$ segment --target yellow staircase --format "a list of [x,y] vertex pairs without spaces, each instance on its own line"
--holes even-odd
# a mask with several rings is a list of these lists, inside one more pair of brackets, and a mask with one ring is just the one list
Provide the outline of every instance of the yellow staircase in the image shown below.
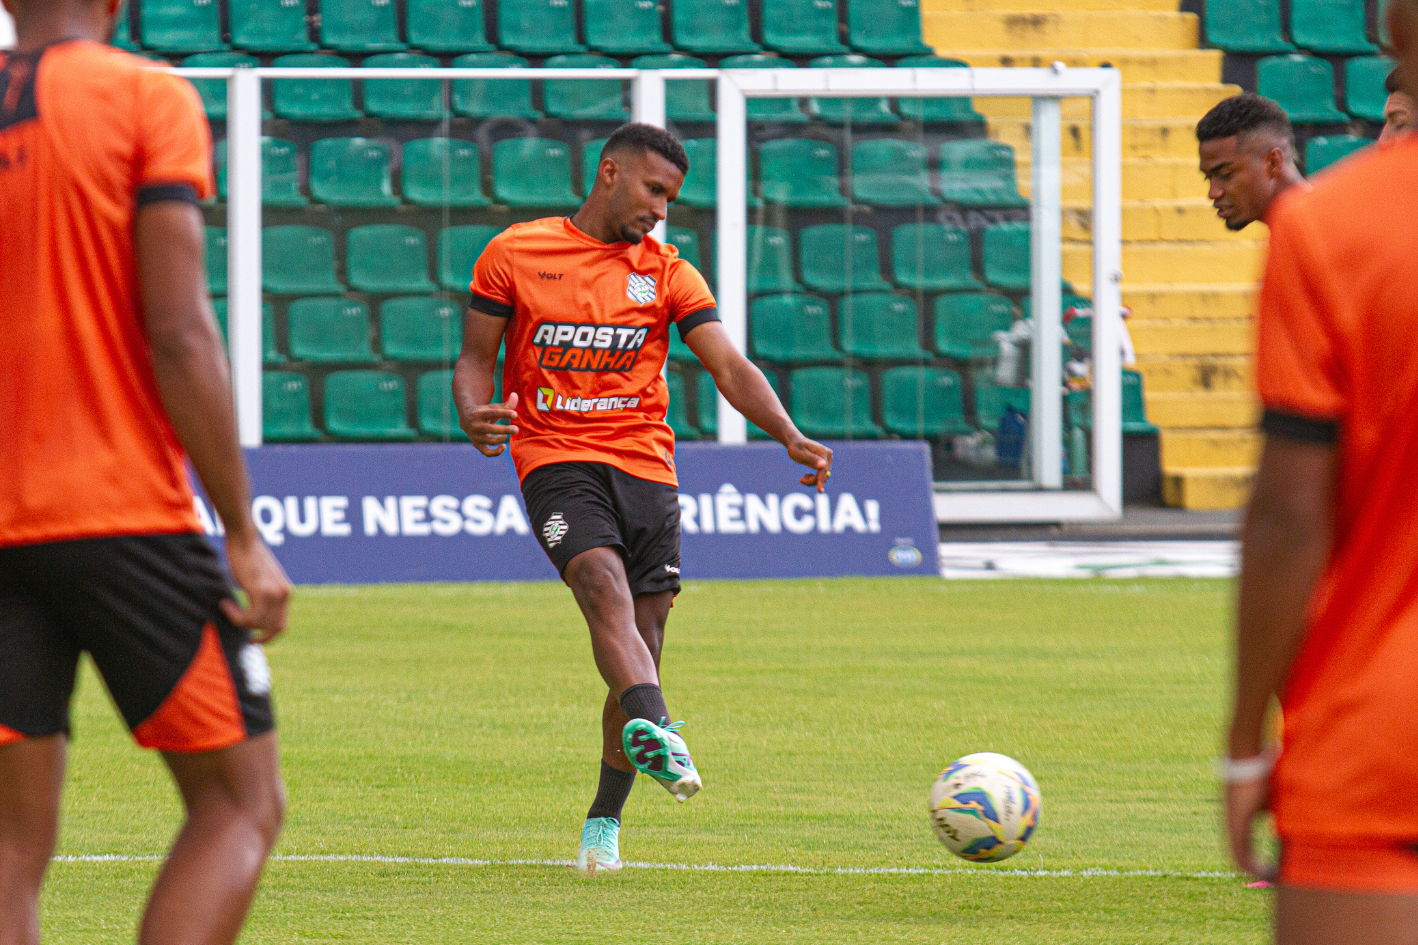
[[[1189,508],[1232,508],[1245,502],[1259,443],[1252,387],[1252,295],[1265,250],[1264,228],[1258,223],[1240,234],[1229,233],[1213,213],[1198,169],[1194,125],[1211,106],[1241,89],[1221,83],[1222,52],[1199,48],[1199,17],[1177,11],[1177,0],[1050,0],[1047,11],[1040,0],[922,0],[924,38],[942,54],[977,66],[1038,67],[1058,61],[1070,67],[1114,66],[1123,77],[1123,302],[1134,311],[1129,324],[1145,383],[1149,418],[1160,427],[1165,501]],[[1090,213],[1091,131],[1087,101],[1078,99],[1063,104],[1064,276],[1085,292],[1091,281]],[[976,99],[975,107],[987,117],[990,136],[1016,147],[1022,192],[1029,187],[1029,103],[1019,99]]]

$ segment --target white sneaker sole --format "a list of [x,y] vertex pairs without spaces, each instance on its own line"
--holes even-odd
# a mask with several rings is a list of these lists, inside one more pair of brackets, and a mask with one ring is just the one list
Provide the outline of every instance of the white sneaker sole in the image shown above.
[[589,879],[594,877],[598,871],[611,872],[619,871],[622,867],[622,861],[616,860],[609,863],[599,863],[596,850],[590,850],[587,855],[585,868],[577,866],[577,871],[584,877]]
[[674,782],[663,780],[657,777],[651,776],[654,780],[667,790],[678,802],[684,803],[701,791],[703,787],[702,781],[697,773],[691,773]]

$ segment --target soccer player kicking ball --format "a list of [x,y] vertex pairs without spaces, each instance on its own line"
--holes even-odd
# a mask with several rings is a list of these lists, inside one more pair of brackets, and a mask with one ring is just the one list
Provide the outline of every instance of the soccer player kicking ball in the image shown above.
[[[786,447],[792,459],[812,469],[800,481],[822,491],[831,472],[832,451],[800,434],[759,369],[735,350],[717,318],[714,300],[699,272],[649,235],[678,195],[690,163],[675,137],[647,124],[627,124],[606,140],[589,198],[575,215],[514,224],[491,241],[474,267],[463,347],[454,372],[453,392],[462,427],[483,455],[497,456],[510,446],[531,521],[547,554],[573,593],[589,625],[596,664],[609,689],[602,716],[603,750],[598,791],[585,822],[577,865],[587,875],[621,868],[618,841],[621,813],[638,769],[684,802],[703,785],[662,693],[658,670],[666,619],[680,582],[680,530],[673,434],[665,420],[669,397],[662,373],[673,326],[707,369],[730,404]],[[505,403],[492,403],[497,353],[506,336]]]

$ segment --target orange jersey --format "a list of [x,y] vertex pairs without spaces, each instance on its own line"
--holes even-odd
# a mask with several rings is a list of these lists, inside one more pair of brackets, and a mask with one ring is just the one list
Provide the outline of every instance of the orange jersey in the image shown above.
[[1418,807],[1405,798],[1418,777],[1418,345],[1418,298],[1414,276],[1418,252],[1418,135],[1352,159],[1316,178],[1314,190],[1283,196],[1274,214],[1268,264],[1260,300],[1257,375],[1269,433],[1336,443],[1338,469],[1332,551],[1310,603],[1306,634],[1282,695],[1285,746],[1274,779],[1277,826],[1282,836],[1310,843],[1345,839],[1418,841]]
[[476,263],[470,288],[473,308],[490,315],[508,318],[503,394],[518,393],[518,433],[510,443],[519,478],[548,463],[583,461],[606,463],[639,478],[676,486],[673,433],[665,421],[669,393],[661,373],[667,357],[671,322],[683,332],[716,317],[715,301],[702,276],[671,247],[647,236],[638,244],[605,244],[577,229],[567,217],[557,217],[516,224],[492,239]]
[[136,270],[134,228],[138,204],[151,199],[194,199],[212,194],[209,132],[199,99],[189,82],[151,68],[148,61],[87,40],[58,43],[36,53],[0,53],[0,370],[0,546],[114,535],[198,530],[184,457],[159,399],[143,325]]

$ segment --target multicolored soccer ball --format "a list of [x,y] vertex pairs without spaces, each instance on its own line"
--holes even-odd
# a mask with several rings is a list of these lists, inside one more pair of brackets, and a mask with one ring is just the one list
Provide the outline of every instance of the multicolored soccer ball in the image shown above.
[[998,862],[1013,856],[1025,847],[1038,824],[1041,806],[1041,795],[1033,775],[1020,763],[1002,754],[983,752],[965,755],[947,767],[933,785],[930,795],[930,814],[933,827],[941,843],[958,856],[975,862]]

